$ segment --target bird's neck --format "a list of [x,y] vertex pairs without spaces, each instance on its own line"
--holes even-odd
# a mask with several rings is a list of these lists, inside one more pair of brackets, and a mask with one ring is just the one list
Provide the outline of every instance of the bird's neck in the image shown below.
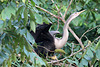
[[73,18],[69,17],[65,23],[63,30],[69,27],[69,23],[71,22]]
[[69,17],[66,22],[63,29],[63,35],[61,39],[55,39],[55,44],[57,49],[62,48],[66,43],[68,39],[69,34],[68,30],[69,24],[70,23],[72,19],[69,18],[71,17]]

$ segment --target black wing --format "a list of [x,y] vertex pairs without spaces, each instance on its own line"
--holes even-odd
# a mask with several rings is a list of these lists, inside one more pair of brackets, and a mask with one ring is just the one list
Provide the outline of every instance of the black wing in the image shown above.
[[[54,39],[51,34],[49,33],[49,29],[51,27],[52,24],[50,23],[50,24],[45,24],[44,22],[43,24],[40,24],[36,27],[36,32],[35,33],[33,31],[30,31],[31,34],[34,38],[36,43],[39,45],[35,50],[37,52],[37,54],[39,54],[40,56],[42,56],[42,54],[45,56],[46,56],[47,53],[50,55],[52,52],[50,52],[50,51],[54,51],[55,50]],[[45,47],[45,48],[42,47]],[[47,50],[50,50],[50,51]],[[41,46],[43,46],[41,47]],[[47,48],[45,49],[45,48]],[[40,54],[41,53],[41,54]]]

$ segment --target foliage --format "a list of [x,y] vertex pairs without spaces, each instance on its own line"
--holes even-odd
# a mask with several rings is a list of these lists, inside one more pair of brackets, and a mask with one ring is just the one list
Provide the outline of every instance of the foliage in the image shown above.
[[[60,20],[59,20],[48,13],[36,7],[36,5],[47,10],[55,15],[60,16],[58,11],[55,6],[56,4],[60,11],[64,16],[64,13],[66,10],[69,4],[70,0],[55,0],[53,4],[52,0],[0,0],[0,66],[5,67],[12,67],[16,66],[27,67],[40,67],[44,65],[45,66],[50,67],[55,66],[57,65],[49,64],[48,64],[49,58],[47,58],[48,61],[45,59],[41,58],[34,53],[33,51],[35,44],[34,38],[32,37],[28,31],[27,32],[26,26],[30,24],[31,30],[33,30],[35,32],[36,25],[38,24],[42,24],[43,22],[47,23],[52,22],[53,24],[51,30],[56,30],[58,27],[58,25],[56,24],[59,24],[59,31],[62,33],[63,33],[62,29],[64,25],[64,23]],[[65,60],[61,61],[62,65],[63,66],[67,64],[69,66],[71,63],[73,66],[84,67],[93,66],[95,67],[100,66],[100,25],[100,1],[98,0],[73,0],[73,1],[65,17],[66,20],[70,15],[71,14],[77,11],[80,11],[84,9],[87,10],[78,17],[71,22],[70,26],[80,38],[84,32],[85,33],[86,30],[91,29],[89,32],[88,31],[82,39],[83,44],[84,42],[84,46],[90,45],[90,46],[83,50],[75,54],[73,54],[81,49],[82,48],[78,45],[77,45],[78,43],[71,33],[70,34],[68,43],[61,49],[65,50],[62,52],[66,53],[61,55],[59,53],[55,53],[59,60],[65,58],[66,58]],[[30,42],[33,44],[32,46],[30,43]],[[56,23],[59,21],[60,23]],[[60,35],[57,36],[60,37]],[[92,29],[90,28],[94,28]]]

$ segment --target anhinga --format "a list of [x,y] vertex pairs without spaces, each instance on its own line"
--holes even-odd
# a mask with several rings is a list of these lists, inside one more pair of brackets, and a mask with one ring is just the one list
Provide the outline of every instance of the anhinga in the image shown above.
[[54,37],[54,39],[55,41],[54,40],[56,48],[58,49],[63,47],[66,43],[68,39],[69,34],[68,30],[69,24],[72,20],[78,16],[83,12],[86,10],[82,10],[84,11],[76,12],[74,13],[70,15],[70,16],[67,20],[63,28],[63,35],[61,39],[57,38]]
[[36,49],[35,50],[38,55],[44,57],[46,57],[47,53],[49,55],[55,53],[53,51],[56,49],[62,48],[66,43],[68,39],[69,34],[68,30],[69,24],[72,20],[78,16],[80,15],[78,14],[80,14],[85,10],[78,12],[76,12],[70,15],[70,17],[69,17],[64,25],[63,30],[63,34],[62,38],[56,38],[54,35],[60,32],[58,31],[50,31],[49,33],[49,28],[51,27],[52,23],[47,24],[43,23],[44,24],[39,24],[36,28],[36,32],[35,33],[32,31],[30,31],[31,35],[34,37],[35,41],[37,44],[38,45]]

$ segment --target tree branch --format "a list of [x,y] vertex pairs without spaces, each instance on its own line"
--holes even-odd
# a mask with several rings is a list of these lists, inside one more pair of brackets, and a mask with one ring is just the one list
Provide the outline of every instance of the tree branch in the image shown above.
[[80,38],[81,40],[83,36],[90,31],[98,27],[100,27],[100,25],[97,26],[93,28],[89,29],[84,33],[83,34]]
[[46,12],[52,16],[56,18],[58,18],[64,22],[64,21],[61,17],[57,16],[50,12],[36,5],[34,6]]
[[70,6],[73,0],[71,0],[69,5],[65,12],[66,13],[62,16],[64,20],[65,18],[65,17]]
[[[57,32],[59,29],[59,17],[57,21],[58,23]],[[60,15],[59,14],[59,16],[60,16]]]
[[[59,10],[56,4],[55,5],[56,8],[59,12]],[[61,12],[60,11],[60,15],[63,16]],[[55,1],[51,0],[52,2],[53,4],[54,2]]]
[[38,8],[39,8],[44,11],[56,18],[57,18],[59,17],[55,15],[44,9],[36,5],[34,6]]
[[70,27],[68,28],[69,30],[73,35],[80,44],[82,48],[83,50],[84,48],[84,47],[82,43],[81,39],[78,38],[78,37]]
[[100,39],[100,36],[99,36],[92,42],[94,42],[99,39]]
[[[59,12],[59,10],[56,4],[55,5],[56,8]],[[60,11],[60,15],[63,16],[61,12]],[[55,1],[51,0],[52,2],[53,4],[54,2]]]
[[[71,55],[60,60],[49,62],[47,63],[54,63],[62,61],[66,59],[75,55],[83,50],[83,49],[80,49],[80,50],[72,54]],[[91,45],[89,43],[84,49],[85,49]]]

